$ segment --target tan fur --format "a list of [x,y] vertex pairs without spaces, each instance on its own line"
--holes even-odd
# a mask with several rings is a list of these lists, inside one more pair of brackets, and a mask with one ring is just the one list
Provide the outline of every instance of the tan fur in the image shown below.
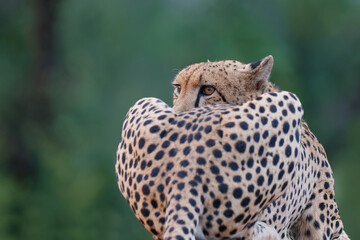
[[208,97],[205,96],[201,97],[199,106],[204,105],[220,103],[224,102],[221,96],[222,94],[228,103],[234,103],[238,104],[253,99],[263,93],[268,84],[268,80],[270,75],[273,64],[273,57],[270,55],[262,60],[259,66],[252,70],[251,64],[246,64],[236,61],[205,62],[192,65],[178,73],[172,84],[181,86],[181,91],[179,96],[174,90],[174,110],[178,112],[189,110],[191,108],[195,107],[195,101],[200,88],[203,86],[208,85],[215,87],[216,91],[212,96]]

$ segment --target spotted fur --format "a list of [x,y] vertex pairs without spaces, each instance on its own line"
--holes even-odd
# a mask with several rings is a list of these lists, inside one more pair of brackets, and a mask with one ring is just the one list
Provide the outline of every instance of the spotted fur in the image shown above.
[[[291,189],[297,188],[292,199],[304,196],[304,200],[298,200],[299,206],[308,200],[304,193],[309,186],[299,187],[296,181],[304,177],[301,162],[306,161],[301,150],[303,143],[301,139],[301,121],[303,113],[301,103],[294,94],[285,91],[274,93],[267,93],[257,98],[239,105],[226,105],[204,106],[178,114],[170,107],[157,98],[147,98],[139,100],[129,111],[123,124],[122,139],[117,152],[116,171],[120,190],[138,219],[144,226],[157,239],[279,239],[290,221],[285,215],[292,211],[299,211],[295,202],[289,199],[281,206],[277,206],[277,201]],[[282,212],[272,212],[277,208]],[[312,170],[308,170],[313,174],[318,174]],[[271,222],[266,221],[267,217]]]

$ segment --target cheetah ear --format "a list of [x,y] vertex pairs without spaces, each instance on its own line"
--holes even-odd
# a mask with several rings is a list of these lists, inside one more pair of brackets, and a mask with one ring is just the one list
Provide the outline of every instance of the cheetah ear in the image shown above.
[[271,72],[273,65],[273,57],[274,56],[270,55],[258,61],[251,63],[247,64],[249,65],[248,70],[249,68],[251,73],[252,71],[253,76],[252,80],[256,85],[257,90],[263,90],[263,87],[264,89],[267,81],[268,83]]
[[249,64],[253,72],[257,74],[259,76],[257,77],[265,80],[268,80],[273,66],[273,56],[271,55],[268,56],[260,60]]

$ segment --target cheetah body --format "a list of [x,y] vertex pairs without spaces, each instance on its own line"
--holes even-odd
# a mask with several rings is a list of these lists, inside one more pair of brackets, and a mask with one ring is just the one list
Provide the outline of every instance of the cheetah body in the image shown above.
[[[296,182],[305,176],[299,171],[300,162],[306,158],[302,157],[301,123],[303,112],[300,102],[294,94],[284,91],[275,93],[266,93],[259,97],[239,105],[219,105],[199,107],[179,114],[160,100],[153,98],[140,99],[129,111],[123,125],[122,140],[118,147],[116,169],[120,191],[141,223],[158,239],[278,239],[287,237],[287,227],[293,218],[285,216],[294,211],[302,211],[297,205],[304,205],[310,197],[307,189],[311,184],[302,187]],[[278,201],[283,198],[289,203],[284,206],[278,206]],[[287,194],[293,191],[291,198],[287,200]],[[280,209],[275,218],[272,213]],[[297,200],[298,196],[303,196],[303,200]]]

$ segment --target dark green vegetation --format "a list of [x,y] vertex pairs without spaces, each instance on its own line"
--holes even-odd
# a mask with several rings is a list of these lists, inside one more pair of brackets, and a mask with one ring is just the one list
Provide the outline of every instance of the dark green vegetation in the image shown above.
[[118,190],[113,166],[117,145],[120,140],[122,122],[128,109],[137,99],[148,96],[158,97],[171,104],[171,81],[179,69],[195,62],[210,60],[234,59],[246,62],[255,61],[269,54],[274,55],[275,63],[271,80],[282,88],[296,93],[302,101],[305,111],[305,120],[324,145],[335,174],[337,199],[346,230],[352,239],[360,239],[360,192],[359,188],[360,176],[360,2],[356,0],[254,1],[230,0],[162,1],[86,0],[39,0],[29,1],[0,0],[0,230],[0,239],[152,239],[137,221]]

